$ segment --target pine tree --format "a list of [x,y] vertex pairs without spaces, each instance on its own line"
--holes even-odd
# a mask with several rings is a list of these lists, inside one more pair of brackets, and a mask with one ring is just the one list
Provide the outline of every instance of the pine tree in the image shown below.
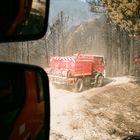
[[138,0],[102,0],[104,6],[105,6],[109,16],[112,22],[118,26],[122,29],[123,29],[131,34],[136,35],[140,35],[140,1]]

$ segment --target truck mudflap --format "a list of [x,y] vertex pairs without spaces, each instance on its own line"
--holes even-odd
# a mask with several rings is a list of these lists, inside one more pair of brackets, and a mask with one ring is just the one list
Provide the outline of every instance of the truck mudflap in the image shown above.
[[75,79],[74,78],[70,78],[58,76],[49,75],[49,79],[52,83],[62,85],[69,85],[73,86],[75,83]]

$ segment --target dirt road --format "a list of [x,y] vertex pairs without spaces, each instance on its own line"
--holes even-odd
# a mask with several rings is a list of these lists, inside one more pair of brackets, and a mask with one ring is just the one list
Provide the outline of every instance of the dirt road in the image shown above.
[[120,140],[127,136],[132,135],[140,135],[140,87],[139,83],[135,82],[131,79],[127,77],[118,77],[120,78],[106,79],[104,87],[98,88],[94,88],[86,90],[80,93],[75,93],[68,90],[62,89],[56,89],[50,84],[51,96],[51,127],[50,140]]

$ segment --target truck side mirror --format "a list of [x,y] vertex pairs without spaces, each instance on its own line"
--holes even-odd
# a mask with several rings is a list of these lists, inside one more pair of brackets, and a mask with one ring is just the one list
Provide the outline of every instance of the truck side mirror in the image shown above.
[[1,62],[0,65],[0,139],[7,139],[11,140],[24,139],[36,139],[41,137],[41,139],[49,139],[50,119],[50,107],[49,88],[48,77],[45,71],[41,68],[37,66],[21,64],[13,63],[7,63]]
[[51,0],[3,0],[0,5],[0,42],[9,42],[22,41],[33,40],[38,39],[44,36],[46,32],[48,24],[49,6],[49,1]]

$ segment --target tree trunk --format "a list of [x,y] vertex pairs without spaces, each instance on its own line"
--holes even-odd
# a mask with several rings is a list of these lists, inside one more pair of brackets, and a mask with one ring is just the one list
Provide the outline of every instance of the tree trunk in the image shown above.
[[130,51],[129,51],[130,53],[130,57],[129,62],[130,60],[129,65],[129,74],[132,75],[133,73],[133,61],[134,55],[133,57],[134,49],[134,38],[132,36],[130,39]]

